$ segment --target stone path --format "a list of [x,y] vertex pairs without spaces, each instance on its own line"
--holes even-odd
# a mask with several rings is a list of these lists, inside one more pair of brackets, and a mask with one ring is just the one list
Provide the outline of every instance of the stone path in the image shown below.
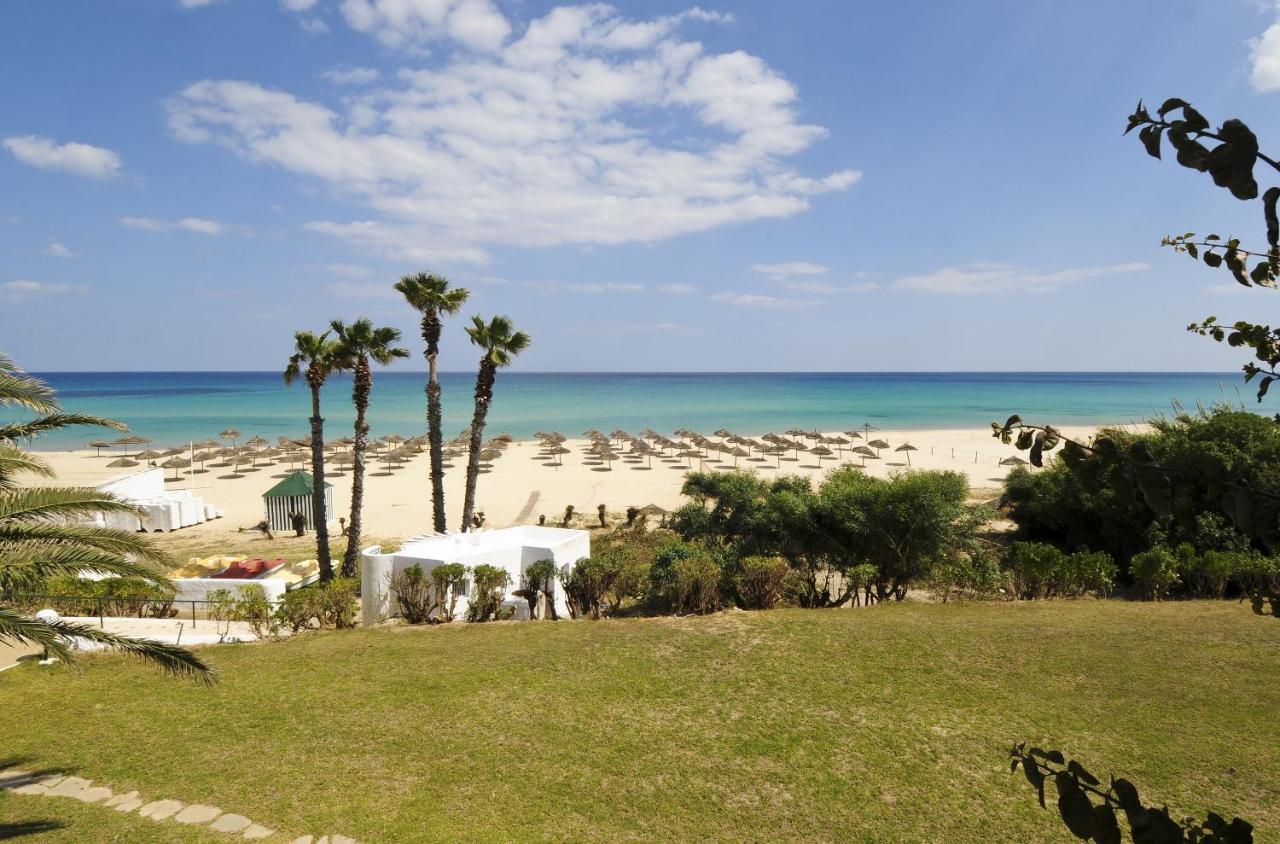
[[[235,813],[223,813],[220,808],[201,804],[189,804],[173,799],[147,801],[135,791],[116,793],[110,788],[79,777],[41,774],[13,769],[0,771],[0,789],[14,794],[55,798],[67,798],[100,805],[118,812],[133,813],[153,821],[205,826],[210,830],[250,840],[273,838],[283,840],[276,831]],[[329,834],[318,837],[307,835],[292,839],[291,844],[356,844],[355,839],[340,835]]]

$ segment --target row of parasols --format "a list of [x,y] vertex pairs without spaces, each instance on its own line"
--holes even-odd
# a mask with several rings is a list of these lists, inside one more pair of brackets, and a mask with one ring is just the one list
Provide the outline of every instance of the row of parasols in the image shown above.
[[[695,459],[701,464],[732,458],[735,468],[742,459],[760,464],[775,459],[775,465],[760,468],[778,468],[783,460],[797,460],[802,452],[817,458],[820,464],[827,459],[839,460],[847,454],[863,461],[879,459],[885,449],[903,454],[909,466],[911,452],[919,449],[908,442],[894,447],[883,439],[867,439],[867,431],[848,431],[841,435],[826,435],[816,431],[791,430],[781,434],[766,434],[758,439],[740,435],[726,429],[716,430],[710,437],[688,429],[676,430],[672,438],[647,428],[637,436],[617,428],[607,435],[592,428],[581,435],[588,439],[584,449],[585,460],[611,470],[613,461],[622,460],[651,469],[653,458],[672,464],[692,466]],[[541,456],[548,465],[561,466],[563,455],[572,452],[565,445],[567,438],[560,432],[537,432]]]
[[[719,463],[731,457],[735,468],[741,459],[758,464],[758,468],[780,468],[782,460],[799,461],[801,452],[817,458],[819,468],[824,460],[859,459],[864,467],[867,460],[880,460],[885,449],[903,455],[907,465],[911,465],[911,453],[919,449],[908,441],[894,447],[884,439],[871,439],[869,426],[861,430],[852,430],[832,435],[798,429],[789,430],[781,434],[765,434],[757,439],[737,434],[727,429],[717,430],[709,437],[689,429],[675,430],[674,439],[647,428],[635,436],[618,428],[607,434],[595,429],[584,431],[587,442],[583,449],[585,461],[611,471],[613,462],[620,460],[632,464],[632,468],[651,468],[654,457],[677,468],[692,468],[695,459],[701,468],[706,462]],[[561,432],[549,431],[535,434],[539,442],[539,457],[549,466],[560,467],[564,455],[572,452],[566,446],[567,438]],[[999,460],[999,466],[1026,465],[1026,461],[1016,455]],[[773,466],[766,465],[771,458],[775,461]]]
[[[130,453],[131,448],[149,446],[153,441],[145,436],[129,435],[109,441],[97,440],[87,444],[101,458],[103,449],[122,449],[123,454],[106,465],[112,468],[128,468],[150,463],[174,471],[174,481],[184,469],[191,475],[205,473],[210,468],[231,469],[223,478],[238,478],[263,467],[287,463],[291,471],[311,459],[311,438],[278,437],[275,444],[258,435],[239,443],[242,432],[232,427],[218,434],[221,440],[212,438],[160,450],[146,449]],[[393,433],[371,441],[366,448],[366,459],[382,465],[383,474],[391,475],[428,448],[427,436],[407,437]],[[325,464],[336,468],[326,473],[332,476],[340,476],[355,463],[353,438],[341,438],[325,444]],[[483,443],[480,453],[481,472],[486,472],[514,439],[511,434],[502,434]],[[465,454],[469,446],[470,432],[465,429],[459,436],[445,444],[443,453],[446,461]]]

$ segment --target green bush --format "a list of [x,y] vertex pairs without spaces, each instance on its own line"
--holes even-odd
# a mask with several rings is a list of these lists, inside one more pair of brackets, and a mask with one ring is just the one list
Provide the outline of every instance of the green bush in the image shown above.
[[240,588],[238,598],[235,603],[235,615],[237,619],[247,622],[256,637],[262,639],[278,635],[281,624],[274,607],[268,599],[262,586],[257,584],[246,584]]
[[580,558],[562,578],[571,614],[575,619],[587,616],[597,620],[602,617],[605,599],[613,585],[617,572],[608,560],[600,556]]
[[446,623],[454,621],[456,617],[456,606],[465,585],[466,575],[466,569],[461,563],[449,563],[437,566],[431,570],[430,574],[434,591],[438,598],[440,609],[440,620]]
[[439,602],[431,581],[425,574],[420,564],[414,564],[391,576],[389,583],[389,590],[396,603],[400,615],[408,624],[417,624],[428,623],[438,608]]
[[523,573],[521,590],[516,593],[527,600],[529,608],[529,617],[533,619],[537,618],[538,605],[540,597],[545,599],[546,615],[550,620],[557,620],[553,591],[558,569],[553,559],[543,559],[530,564]]
[[332,627],[341,629],[355,627],[355,619],[358,582],[355,578],[346,578],[338,577],[321,586],[312,587],[315,613],[322,627]]
[[934,566],[930,579],[931,586],[946,604],[952,597],[975,599],[991,598],[999,595],[1002,590],[1012,592],[1012,586],[1002,570],[996,557],[988,552],[975,552],[966,554],[956,554]]
[[1107,553],[1083,551],[1068,555],[1052,545],[1036,542],[1014,542],[1006,552],[1005,567],[1013,577],[1013,589],[1020,598],[1027,599],[1080,596],[1091,592],[1104,596],[1109,594],[1114,585],[1117,569],[1114,561]]
[[1168,548],[1158,547],[1135,555],[1130,561],[1130,575],[1135,588],[1145,597],[1158,601],[1167,596],[1180,580],[1180,560]]
[[312,627],[312,621],[316,619],[316,611],[314,595],[318,590],[314,588],[298,588],[285,592],[275,610],[276,619],[279,625],[286,628],[293,634]]
[[677,612],[703,614],[715,611],[720,607],[720,586],[722,571],[713,555],[703,552],[680,560],[675,564],[674,571],[675,608]]
[[500,619],[502,615],[502,605],[509,582],[509,577],[505,569],[485,564],[479,564],[473,568],[472,575],[474,590],[468,606],[468,622],[483,622]]
[[1103,597],[1109,596],[1114,587],[1118,567],[1110,555],[1104,552],[1092,552],[1082,551],[1068,555],[1064,562],[1066,569],[1066,577],[1062,585],[1065,592],[1077,596],[1091,592]]
[[765,610],[774,608],[782,597],[783,581],[790,569],[786,561],[778,557],[750,556],[738,561],[734,582],[738,597],[744,609]]

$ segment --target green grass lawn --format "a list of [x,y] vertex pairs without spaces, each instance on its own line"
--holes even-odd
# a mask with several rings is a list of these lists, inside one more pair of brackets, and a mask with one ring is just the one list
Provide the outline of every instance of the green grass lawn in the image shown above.
[[[1053,812],[1041,810],[1022,774],[1010,775],[1005,751],[1016,739],[1061,748],[1100,775],[1127,775],[1149,798],[1181,815],[1214,810],[1253,821],[1261,841],[1280,840],[1280,729],[1280,623],[1232,602],[1162,603],[1064,601],[1014,604],[893,605],[861,610],[732,613],[706,618],[379,629],[309,635],[287,642],[205,650],[224,678],[214,689],[170,679],[119,657],[91,659],[81,674],[24,667],[0,674],[0,748],[143,795],[212,803],[292,834],[337,831],[368,841],[556,839],[897,841],[1072,840]],[[15,804],[40,817],[62,813],[61,802],[14,797],[0,807],[11,821]],[[89,824],[101,809],[77,806],[68,824]]]

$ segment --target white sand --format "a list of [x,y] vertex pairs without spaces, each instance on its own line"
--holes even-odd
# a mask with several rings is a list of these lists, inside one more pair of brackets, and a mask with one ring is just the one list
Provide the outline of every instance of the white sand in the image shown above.
[[[615,461],[610,470],[586,463],[585,440],[570,440],[560,468],[548,466],[535,441],[516,441],[494,462],[492,471],[479,477],[477,507],[486,513],[488,528],[535,522],[544,513],[551,524],[557,522],[569,503],[581,514],[594,519],[597,505],[603,503],[619,517],[627,506],[653,503],[670,510],[683,503],[680,494],[682,480],[689,467],[688,461]],[[911,468],[956,470],[966,474],[973,490],[995,490],[1009,470],[998,462],[1020,452],[993,439],[989,428],[901,431],[872,431],[872,439],[884,439],[894,448],[908,441],[919,449],[911,454]],[[423,453],[389,476],[374,462],[366,479],[364,535],[380,537],[407,537],[430,530],[430,489],[427,454]],[[241,478],[224,477],[231,470],[210,465],[206,474],[180,475],[170,488],[191,487],[208,502],[226,511],[226,518],[180,531],[181,536],[205,533],[211,537],[253,525],[263,518],[262,494],[288,471],[284,463],[248,472]],[[105,465],[119,453],[95,457],[92,451],[43,452],[58,473],[58,484],[93,485],[133,470],[110,469]],[[739,467],[754,467],[767,477],[791,472],[817,477],[842,462],[862,463],[854,454],[819,462],[814,456],[801,452],[799,461],[784,458],[779,469],[775,458],[762,462],[739,460]],[[446,492],[450,529],[458,529],[463,496],[466,457],[460,457],[446,473]],[[866,460],[866,472],[879,477],[908,468],[903,454],[885,450],[881,460]],[[332,519],[348,513],[351,478],[348,473],[332,478],[336,510]],[[1064,427],[1063,433],[1074,438],[1091,437],[1094,427]],[[722,461],[705,463],[706,469],[732,467],[734,459],[711,453]]]

